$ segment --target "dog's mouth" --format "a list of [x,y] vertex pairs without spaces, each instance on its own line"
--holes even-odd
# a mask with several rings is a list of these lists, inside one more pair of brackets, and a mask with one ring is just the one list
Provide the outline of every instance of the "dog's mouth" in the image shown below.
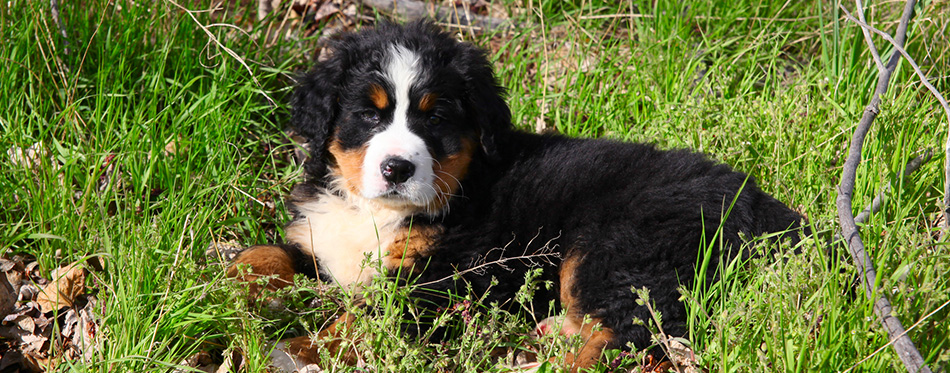
[[412,188],[406,183],[388,185],[388,186],[382,191],[372,196],[367,196],[371,199],[384,204],[396,207],[417,206],[423,204],[419,195],[419,193],[414,193]]
[[376,198],[386,199],[405,200],[409,200],[408,196],[405,195],[405,189],[402,184],[397,184],[390,187]]

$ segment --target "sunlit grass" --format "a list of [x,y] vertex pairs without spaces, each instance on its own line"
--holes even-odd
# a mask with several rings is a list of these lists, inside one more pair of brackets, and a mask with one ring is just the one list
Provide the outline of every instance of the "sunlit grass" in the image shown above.
[[[246,302],[222,275],[222,266],[205,252],[228,242],[243,245],[279,241],[284,197],[299,176],[286,135],[288,94],[295,73],[307,68],[317,42],[277,18],[256,22],[256,4],[232,5],[223,12],[193,12],[199,23],[171,2],[61,2],[65,39],[52,20],[48,2],[12,1],[0,5],[0,146],[4,156],[0,178],[0,252],[35,254],[44,272],[89,255],[103,255],[108,267],[89,281],[101,302],[103,345],[91,363],[70,362],[63,371],[165,371],[199,351],[243,352],[251,372],[265,369],[268,340],[317,331],[327,319],[336,291],[305,295],[287,312],[270,313]],[[554,130],[574,136],[612,138],[653,143],[662,148],[697,148],[753,176],[764,189],[807,215],[821,235],[801,248],[801,254],[757,259],[738,267],[690,304],[693,324],[689,337],[701,363],[711,371],[831,371],[848,369],[888,342],[862,293],[851,290],[851,263],[826,256],[828,232],[834,230],[836,186],[850,134],[868,101],[877,74],[859,29],[841,18],[833,3],[811,1],[790,3],[734,2],[569,2],[551,1],[511,2],[505,7],[519,24],[518,29],[463,38],[491,48],[498,76],[508,89],[515,122],[526,130]],[[855,194],[858,210],[889,182],[893,186],[882,211],[868,220],[863,235],[895,311],[907,327],[950,298],[950,250],[935,241],[933,228],[943,183],[942,163],[933,160],[907,179],[897,178],[908,159],[931,147],[940,159],[947,126],[937,104],[903,64],[898,70],[866,145]],[[366,353],[381,371],[440,369],[481,371],[494,367],[484,353],[495,347],[517,347],[534,323],[488,307],[449,344],[434,346],[408,339],[398,332],[407,304],[403,291],[381,282],[369,296],[380,304],[356,325],[367,332]],[[948,93],[948,4],[935,2],[920,5],[906,45],[940,90]],[[949,366],[950,326],[944,309],[909,333],[933,368]],[[892,32],[901,4],[873,2],[867,14],[876,26]],[[901,370],[900,361],[887,348],[859,365],[858,371]],[[561,356],[571,344],[546,340],[541,357]],[[207,4],[183,4],[196,11],[212,7]],[[314,309],[313,297],[328,299]],[[849,258],[839,247],[837,258]]]

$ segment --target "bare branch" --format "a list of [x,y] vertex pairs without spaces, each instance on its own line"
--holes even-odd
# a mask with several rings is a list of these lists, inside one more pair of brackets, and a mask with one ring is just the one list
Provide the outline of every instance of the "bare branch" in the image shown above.
[[[874,286],[877,274],[868,255],[856,226],[855,218],[852,212],[852,198],[857,168],[861,160],[861,152],[864,140],[874,120],[879,112],[881,97],[887,90],[890,78],[900,59],[900,53],[892,53],[885,70],[879,72],[878,83],[872,98],[854,132],[851,141],[849,151],[844,165],[836,204],[843,237],[848,246],[855,265],[860,272],[862,285],[868,298],[874,301],[874,309],[888,333],[895,350],[909,372],[930,372],[921,355],[907,335],[899,320],[892,313],[892,307],[886,296],[878,293]],[[887,38],[898,50],[905,43],[908,24],[914,13],[915,0],[907,0],[898,29],[896,41]],[[865,27],[870,27],[855,19],[849,13],[849,18]]]
[[[872,203],[865,207],[865,209],[855,217],[856,224],[863,224],[870,216],[870,215],[879,211],[881,207],[884,197],[891,187],[891,183],[887,183],[875,197],[872,201]],[[919,168],[923,164],[929,162],[932,156],[933,152],[929,149],[922,154],[916,157],[907,163],[901,176],[903,178],[908,176]],[[837,238],[834,241],[840,240],[840,233]]]
[[[883,63],[878,51],[874,43],[869,30],[862,28],[862,32],[871,52],[874,61],[878,69],[880,75],[886,68]],[[856,0],[856,9],[855,11],[858,15],[858,17],[862,23],[866,23],[864,12],[864,6],[861,0]],[[845,8],[844,12],[850,16]]]
[[[855,22],[865,30],[876,33],[892,44],[895,48],[908,62],[913,68],[923,85],[929,90],[942,106],[947,119],[948,126],[950,126],[950,105],[942,95],[929,81],[918,65],[902,46],[903,42],[898,43],[888,34],[870,26],[865,23],[855,19],[845,10],[847,17],[851,20]],[[944,215],[943,223],[944,233],[950,230],[950,130],[948,130],[947,139],[945,143],[945,178],[944,199],[943,203]]]
[[[490,266],[497,266],[508,271],[512,271],[507,263],[513,261],[518,261],[526,264],[530,267],[539,267],[545,265],[552,265],[556,259],[560,259],[561,255],[557,250],[557,245],[553,243],[561,236],[559,235],[550,239],[540,248],[532,253],[528,253],[527,249],[534,240],[538,238],[538,234],[525,245],[525,251],[519,255],[507,257],[504,256],[507,249],[514,241],[514,239],[503,247],[490,250],[484,255],[476,259],[471,263],[471,267],[461,271],[456,271],[451,275],[435,280],[423,283],[413,284],[414,287],[423,287],[441,282],[473,272],[477,274],[482,273]],[[498,252],[499,256],[497,259],[488,261],[488,257],[494,252]]]
[[63,39],[64,50],[64,54],[69,55],[70,53],[69,44],[69,39],[64,25],[62,21],[59,9],[59,0],[50,0],[51,11],[54,22],[57,26]]

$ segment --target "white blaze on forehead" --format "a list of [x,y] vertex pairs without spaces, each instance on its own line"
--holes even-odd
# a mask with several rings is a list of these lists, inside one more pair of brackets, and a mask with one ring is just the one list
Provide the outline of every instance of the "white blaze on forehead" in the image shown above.
[[410,89],[415,82],[418,75],[419,56],[413,52],[400,45],[395,45],[390,47],[390,59],[385,72],[387,79],[393,84],[395,96],[395,107],[393,124],[397,124],[401,121],[405,125],[406,116],[409,106],[409,93]]
[[[372,137],[368,143],[367,152],[364,159],[361,191],[364,197],[373,199],[385,195],[393,188],[399,195],[415,205],[426,205],[435,198],[435,189],[432,184],[434,179],[434,173],[432,169],[432,158],[423,139],[409,129],[408,114],[411,103],[409,96],[410,89],[416,83],[421,71],[420,56],[401,45],[392,45],[389,50],[389,60],[384,67],[383,76],[392,85],[395,103],[391,123],[385,124],[385,129]],[[414,163],[415,172],[410,179],[398,186],[392,186],[382,177],[381,166],[384,161],[394,157],[401,158]]]

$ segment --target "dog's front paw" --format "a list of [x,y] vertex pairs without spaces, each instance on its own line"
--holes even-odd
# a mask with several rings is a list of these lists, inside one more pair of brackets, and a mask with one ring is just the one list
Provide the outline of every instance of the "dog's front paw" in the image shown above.
[[313,373],[322,372],[326,371],[314,362],[308,360],[303,356],[299,355],[301,350],[299,345],[310,346],[304,348],[312,348],[312,343],[309,337],[299,337],[278,342],[269,354],[270,366],[278,372],[286,372]]
[[[251,298],[257,298],[263,289],[276,290],[293,284],[293,280],[295,272],[292,258],[283,247],[268,245],[258,245],[251,247],[240,253],[232,264],[227,270],[227,276],[249,284],[249,290]],[[266,284],[262,284],[261,278],[267,279]]]
[[[352,328],[355,317],[352,313],[344,313],[335,322],[321,332],[315,337],[305,336],[286,339],[277,343],[269,354],[272,367],[289,372],[320,372],[335,366],[357,366],[360,362],[359,356],[354,345],[359,341],[359,336],[353,333]],[[324,362],[323,358],[331,359]]]

